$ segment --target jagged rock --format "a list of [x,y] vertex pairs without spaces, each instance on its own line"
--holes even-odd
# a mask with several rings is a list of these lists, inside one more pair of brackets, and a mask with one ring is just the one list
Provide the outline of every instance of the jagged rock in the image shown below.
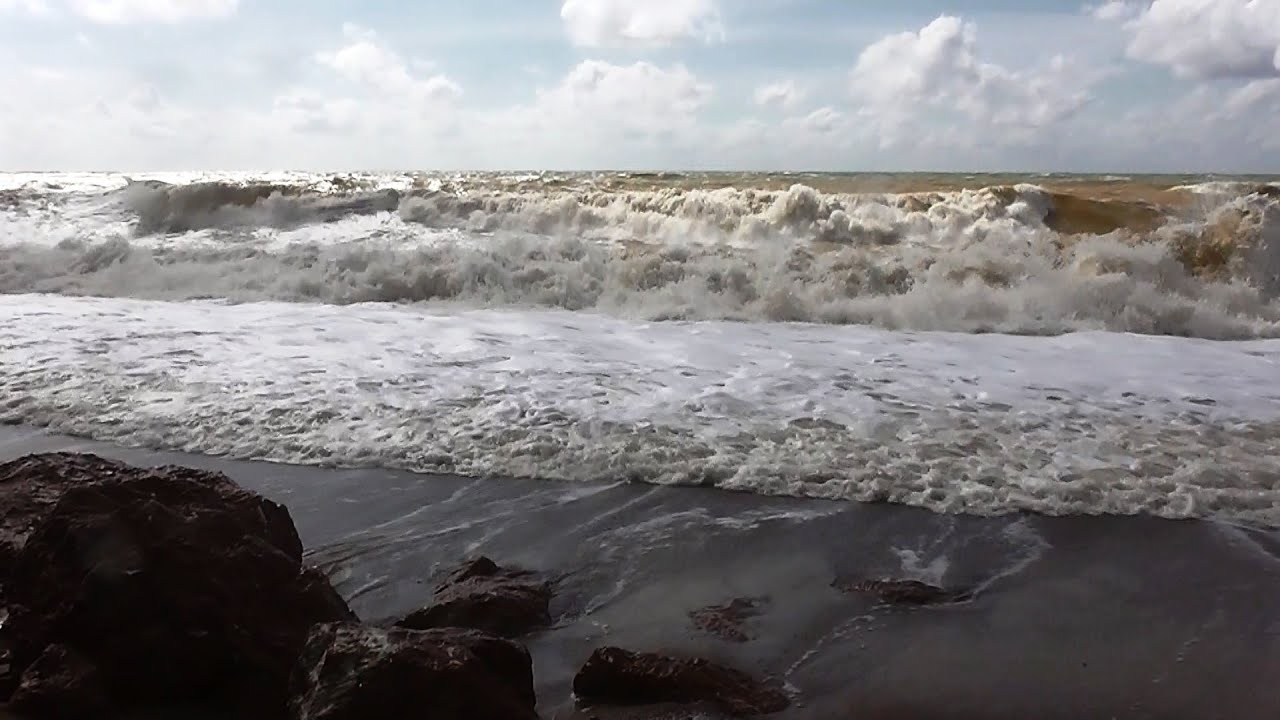
[[693,611],[689,615],[695,627],[730,642],[744,643],[752,639],[744,628],[746,622],[760,613],[761,600],[750,598],[737,598],[725,605],[711,606]]
[[15,558],[40,520],[55,505],[67,488],[103,479],[104,473],[112,473],[113,469],[98,457],[69,454],[29,456],[0,465],[0,587],[4,586]]
[[454,628],[432,630],[382,629],[348,623],[331,623],[313,628],[292,677],[290,710],[294,720],[394,720],[426,716],[436,720],[536,720],[532,665],[528,652],[519,644],[472,630]]
[[837,585],[845,592],[866,594],[874,596],[884,603],[899,605],[933,605],[957,602],[968,599],[969,593],[948,590],[918,581],[910,580],[868,580],[846,585]]
[[574,678],[573,689],[579,699],[591,705],[641,705],[710,703],[735,716],[749,716],[775,713],[786,709],[790,703],[786,694],[743,672],[716,664],[704,659],[682,659],[647,653],[636,653],[614,647],[605,647],[595,651]]
[[482,557],[468,563],[455,571],[436,589],[432,604],[409,615],[396,624],[400,627],[421,630],[448,627],[472,628],[510,639],[550,625],[549,603],[552,595],[549,585],[527,572],[502,568],[488,558]]
[[302,546],[286,508],[241,488],[221,474],[174,467],[141,469],[96,457],[61,454],[27,458],[4,466],[7,482],[49,488],[62,481],[61,497],[41,514],[13,561],[6,590],[11,616],[3,629],[3,643],[12,647],[15,667],[27,669],[49,645],[64,644],[98,668],[113,704],[124,707],[190,704],[232,708],[253,717],[279,717],[284,713],[289,675],[312,624],[354,618],[322,576],[301,566]]
[[20,715],[37,720],[75,720],[98,717],[109,710],[109,704],[98,669],[90,662],[65,646],[55,644],[47,647],[37,660],[26,669],[17,688],[10,699],[10,709]]
[[13,665],[12,651],[5,641],[2,630],[9,617],[8,607],[0,607],[0,703],[7,702],[19,682],[18,670]]

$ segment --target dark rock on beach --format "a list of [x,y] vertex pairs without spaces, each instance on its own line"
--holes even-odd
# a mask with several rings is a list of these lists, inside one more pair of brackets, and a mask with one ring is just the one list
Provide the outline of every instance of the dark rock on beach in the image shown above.
[[438,720],[537,720],[531,661],[528,652],[516,643],[472,630],[448,629],[422,631],[376,628],[348,623],[318,625],[310,634],[295,670],[292,683],[291,717],[297,720],[371,720],[428,717]]
[[751,716],[775,713],[786,709],[790,703],[786,694],[743,672],[716,664],[704,659],[682,659],[647,653],[636,653],[614,647],[605,647],[595,651],[574,678],[573,689],[578,699],[590,705],[620,706],[709,703],[734,716]]
[[399,627],[421,630],[448,627],[470,628],[513,639],[550,624],[549,604],[552,594],[549,585],[528,572],[502,568],[488,558],[481,557],[466,564],[455,571],[437,587],[432,604],[407,616],[398,623]]
[[109,477],[117,464],[90,457],[71,454],[30,456],[0,465],[0,588],[7,584],[7,577],[15,558],[38,523],[58,501],[66,489]]
[[2,642],[12,647],[15,668],[30,672],[58,644],[98,669],[107,695],[117,707],[152,707],[168,703],[231,708],[248,717],[279,717],[285,709],[288,678],[310,628],[316,623],[354,619],[352,613],[323,577],[301,566],[302,545],[286,508],[243,489],[221,474],[176,467],[141,469],[92,456],[58,454],[28,457],[0,467],[0,485],[21,502],[19,513],[5,515],[5,543],[16,548],[6,585],[10,617],[3,627]]
[[14,667],[13,654],[3,630],[4,626],[8,622],[9,610],[0,603],[0,703],[6,702],[14,691],[20,679],[19,669]]
[[98,717],[109,710],[109,704],[99,671],[93,664],[74,651],[60,645],[50,645],[23,673],[20,684],[11,697],[10,709],[25,717],[42,720],[75,720]]
[[969,598],[969,593],[948,590],[915,580],[868,580],[844,585],[837,583],[837,587],[847,593],[854,593],[870,595],[887,604],[920,606],[945,604],[963,601]]
[[688,615],[694,626],[703,631],[716,636],[728,642],[743,643],[752,639],[745,628],[745,624],[760,613],[762,600],[751,598],[737,598],[724,605],[710,606],[693,611]]
[[14,690],[20,678],[17,674],[16,668],[13,667],[12,654],[7,648],[0,647],[0,703],[7,702]]

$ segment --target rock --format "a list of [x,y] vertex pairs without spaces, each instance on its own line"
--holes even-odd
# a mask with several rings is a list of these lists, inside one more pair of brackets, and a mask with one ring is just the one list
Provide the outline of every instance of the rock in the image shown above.
[[[0,703],[7,702],[12,693],[15,689],[19,680],[18,671],[14,666],[11,649],[4,641],[3,633],[0,633]],[[7,608],[0,607],[0,630],[7,621],[9,613]]]
[[69,454],[27,456],[0,465],[0,587],[4,586],[14,559],[39,521],[56,503],[67,488],[102,479],[101,472],[111,472],[99,458]]
[[312,624],[354,619],[350,611],[321,575],[301,566],[302,546],[286,508],[241,488],[221,474],[181,468],[140,469],[91,456],[55,455],[24,459],[18,469],[47,486],[64,470],[62,496],[45,512],[13,560],[8,587],[10,617],[2,634],[13,650],[15,667],[26,668],[51,644],[66,645],[97,667],[112,703],[125,708],[171,704],[191,704],[236,709],[256,717],[279,717],[284,713],[289,675]]
[[100,716],[109,710],[109,704],[99,672],[93,664],[75,652],[61,645],[50,645],[23,673],[20,684],[11,697],[10,709],[20,715],[39,720],[75,720]]
[[740,671],[715,664],[704,659],[680,659],[645,653],[636,653],[613,647],[605,647],[595,651],[574,678],[573,689],[579,699],[589,704],[608,705],[654,705],[664,703],[710,703],[735,716],[748,716],[774,713],[786,709],[790,704],[787,695]]
[[884,603],[899,605],[914,605],[918,606],[943,604],[957,602],[968,599],[968,593],[952,591],[914,580],[869,580],[846,585],[836,585],[845,592],[868,594],[876,597]]
[[396,624],[400,627],[421,630],[448,627],[471,628],[507,638],[516,638],[550,624],[549,604],[552,594],[548,584],[537,580],[531,573],[502,568],[488,558],[481,557],[457,569],[437,588],[431,605],[413,613]]
[[[181,467],[139,468],[90,454],[51,453],[28,456],[0,465],[0,586],[4,585],[14,560],[33,530],[68,489],[117,478],[135,478],[148,475],[160,478],[201,480],[215,477],[239,490],[226,476]],[[287,511],[281,506],[263,501],[267,506],[263,512],[272,536],[290,555],[301,557],[302,546]]]
[[290,716],[296,720],[394,720],[426,716],[436,720],[536,720],[532,665],[528,652],[518,644],[473,630],[453,629],[418,631],[403,629],[381,629],[350,623],[331,623],[313,628],[295,670],[291,685]]
[[744,629],[744,624],[750,619],[760,614],[761,600],[749,598],[738,598],[725,605],[706,607],[689,613],[690,619],[697,628],[730,642],[744,643],[752,639]]

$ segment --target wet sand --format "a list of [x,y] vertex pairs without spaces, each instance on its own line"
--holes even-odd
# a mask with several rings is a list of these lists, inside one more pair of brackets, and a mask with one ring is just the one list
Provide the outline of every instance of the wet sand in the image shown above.
[[[332,574],[336,586],[366,621],[395,617],[427,602],[434,579],[466,556],[481,553],[558,578],[554,628],[529,640],[543,718],[622,717],[625,713],[576,713],[569,688],[573,673],[594,647],[606,644],[711,657],[783,681],[796,697],[785,718],[967,719],[1086,718],[1236,719],[1280,717],[1280,532],[1205,522],[1112,517],[1084,518],[942,516],[911,508],[764,497],[711,490],[630,485],[581,485],[417,475],[376,470],[337,471],[124,449],[17,427],[0,429],[0,460],[52,450],[89,451],[139,464],[181,464],[223,471],[241,484],[288,505],[313,562]],[[910,577],[977,592],[969,602],[934,608],[892,609],[835,589],[832,584],[879,577]],[[761,598],[762,613],[746,625],[751,641],[733,644],[694,629],[687,613],[742,597]]]

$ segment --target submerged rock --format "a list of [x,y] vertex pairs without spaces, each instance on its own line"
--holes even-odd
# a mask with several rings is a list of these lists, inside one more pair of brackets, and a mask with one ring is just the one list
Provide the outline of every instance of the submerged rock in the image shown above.
[[403,628],[421,630],[448,627],[472,628],[510,639],[550,625],[549,603],[552,595],[549,585],[527,572],[502,568],[488,558],[482,557],[468,563],[452,573],[436,590],[432,604],[407,616],[396,625]]
[[688,615],[696,628],[730,642],[743,643],[753,639],[744,628],[747,621],[759,614],[762,601],[754,598],[737,598],[724,605],[708,607],[693,611]]
[[3,628],[3,643],[12,647],[15,668],[28,669],[50,646],[62,645],[98,669],[107,695],[120,708],[182,703],[236,709],[251,717],[279,717],[285,710],[289,675],[312,624],[354,618],[321,574],[301,566],[302,546],[286,508],[239,487],[224,475],[177,467],[142,469],[92,456],[59,454],[31,457],[3,466],[7,483],[40,489],[26,507],[40,505],[50,492],[61,493],[54,504],[28,516],[39,516],[12,562],[6,593],[11,616]]
[[845,592],[872,595],[885,603],[899,605],[914,605],[918,606],[944,604],[963,601],[970,597],[968,593],[948,590],[918,581],[910,580],[868,580],[846,585],[836,585]]
[[10,700],[10,709],[23,716],[39,720],[75,720],[97,717],[108,711],[109,705],[99,671],[93,664],[74,651],[60,645],[50,645],[24,672],[19,685]]
[[348,623],[318,625],[310,634],[293,675],[290,709],[294,720],[396,720],[419,717],[437,720],[537,720],[531,661],[528,652],[516,643],[471,630],[447,629],[422,631],[376,628]]
[[735,716],[750,716],[776,713],[785,709],[791,704],[786,694],[743,672],[716,664],[704,659],[682,659],[647,653],[636,653],[614,647],[605,647],[595,651],[574,678],[573,689],[579,699],[592,705],[641,705],[710,703]]

